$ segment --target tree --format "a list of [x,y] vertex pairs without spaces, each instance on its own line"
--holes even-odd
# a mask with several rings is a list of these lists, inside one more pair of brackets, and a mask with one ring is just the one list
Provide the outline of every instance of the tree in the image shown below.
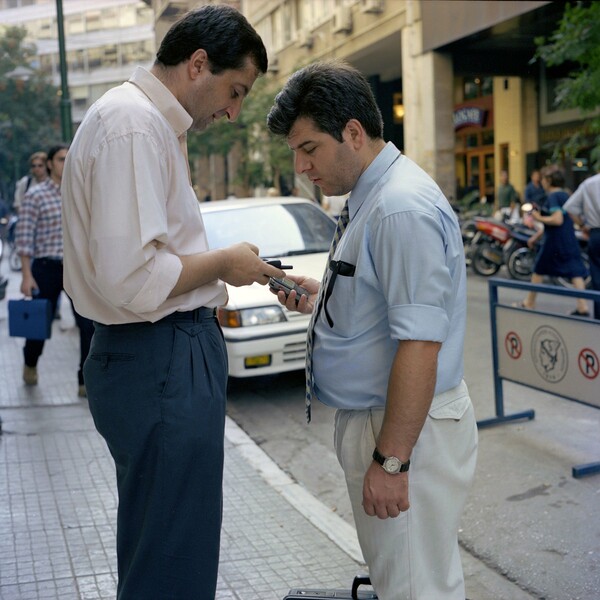
[[244,102],[243,108],[236,123],[232,124],[222,119],[201,133],[190,133],[188,140],[189,157],[214,154],[221,155],[224,160],[237,144],[241,153],[240,171],[230,175],[231,179],[242,185],[249,191],[258,186],[278,186],[281,177],[289,179],[293,176],[293,161],[292,154],[285,142],[270,135],[266,128],[266,117],[276,94],[269,86],[270,82],[266,77],[260,77],[255,83],[251,92]]
[[[39,150],[45,150],[61,140],[59,102],[58,89],[50,83],[41,71],[35,68],[37,53],[35,45],[25,43],[26,29],[21,27],[7,27],[0,35],[0,191],[5,198],[9,199],[16,180],[29,171],[27,161],[29,154]],[[28,77],[15,77],[11,75],[18,67],[25,68]]]
[[[562,108],[580,108],[586,115],[600,107],[600,3],[596,2],[578,4],[565,4],[565,10],[557,28],[548,39],[544,37],[536,38],[537,49],[536,58],[541,58],[549,66],[566,66],[569,71],[567,76],[558,85],[555,98],[556,105]],[[570,137],[562,148],[564,152],[572,156],[584,146],[589,146],[591,136],[593,146],[591,156],[596,169],[600,169],[600,116],[589,119],[588,130]]]

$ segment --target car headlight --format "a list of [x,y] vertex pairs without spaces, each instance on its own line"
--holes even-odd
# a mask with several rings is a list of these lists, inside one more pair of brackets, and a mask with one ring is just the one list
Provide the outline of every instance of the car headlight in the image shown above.
[[282,308],[275,305],[270,306],[259,307],[236,310],[232,310],[224,308],[219,308],[217,312],[218,320],[222,327],[234,328],[269,324],[282,322],[286,321]]

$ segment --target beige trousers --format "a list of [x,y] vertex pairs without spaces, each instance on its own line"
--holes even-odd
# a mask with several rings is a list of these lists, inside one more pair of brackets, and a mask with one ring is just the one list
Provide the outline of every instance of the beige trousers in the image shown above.
[[335,426],[335,443],[338,459],[344,471],[361,548],[369,569],[372,582],[380,600],[465,600],[464,580],[457,537],[460,519],[475,470],[477,449],[477,429],[473,409],[465,382],[455,388],[435,397],[418,441],[413,450],[409,475],[409,510],[392,519],[381,520],[367,515],[362,508],[362,492],[364,475],[372,460],[372,454],[383,419],[383,409],[363,410],[337,410]]

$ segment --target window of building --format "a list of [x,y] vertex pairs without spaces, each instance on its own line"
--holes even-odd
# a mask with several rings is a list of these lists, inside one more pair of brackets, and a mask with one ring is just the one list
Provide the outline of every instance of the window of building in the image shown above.
[[101,11],[90,11],[86,13],[86,28],[87,32],[98,31],[102,29],[102,16]]
[[463,89],[464,100],[472,99],[490,95],[493,93],[493,77],[472,77],[470,78],[464,78]]
[[71,15],[65,18],[65,32],[67,36],[81,34],[85,32],[85,25],[83,16],[82,12],[77,14]]
[[150,40],[146,40],[144,41],[121,44],[121,57],[123,65],[132,64],[141,64],[153,60],[154,56],[154,43]]
[[66,52],[67,63],[69,72],[85,72],[85,56],[84,52],[81,48],[80,50],[74,50]]
[[102,25],[104,29],[114,29],[119,27],[119,12],[117,8],[107,8],[102,11],[101,15]]

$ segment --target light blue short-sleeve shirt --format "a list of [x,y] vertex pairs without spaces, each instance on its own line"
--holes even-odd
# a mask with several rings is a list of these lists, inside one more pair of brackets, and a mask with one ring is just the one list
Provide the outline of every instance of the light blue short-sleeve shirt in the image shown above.
[[466,272],[461,233],[455,214],[439,187],[420,167],[403,155],[389,142],[360,177],[349,198],[350,222],[332,258],[354,267],[354,274],[351,268],[342,269],[337,276],[327,304],[327,313],[322,309],[316,323],[313,359],[316,394],[320,401],[335,408],[356,409],[383,407],[386,401],[389,373],[400,340],[436,341],[443,343],[439,354],[435,393],[439,394],[458,385],[463,378],[463,349],[466,318]]

